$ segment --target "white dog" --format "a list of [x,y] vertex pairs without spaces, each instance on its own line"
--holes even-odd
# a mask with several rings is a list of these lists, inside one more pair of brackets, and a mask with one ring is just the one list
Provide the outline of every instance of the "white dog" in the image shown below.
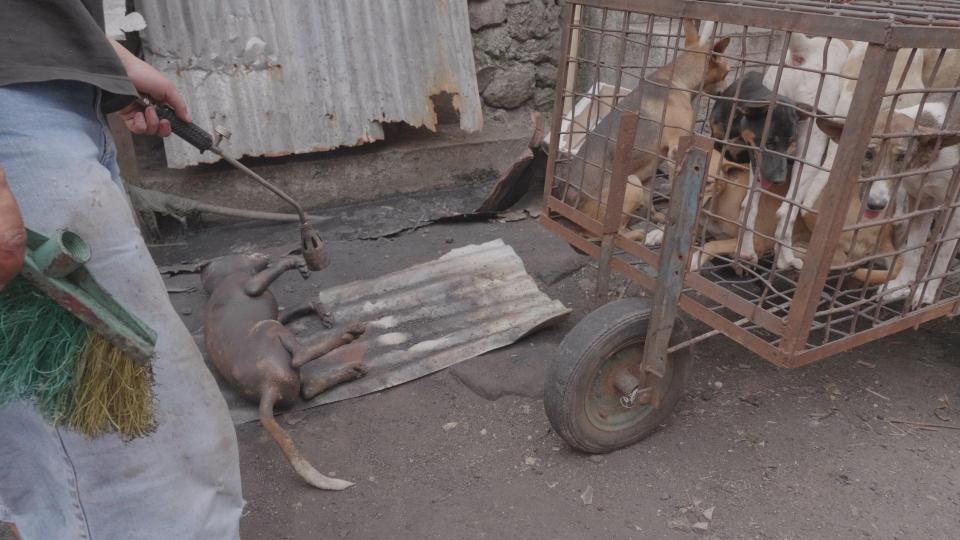
[[[837,39],[829,40],[823,37],[807,37],[802,34],[796,33],[791,36],[784,70],[774,67],[765,73],[764,86],[798,103],[808,104],[827,114],[834,114],[843,86],[842,79],[835,75],[828,75],[823,73],[840,73],[848,58],[849,48],[845,43]],[[780,247],[777,253],[777,269],[802,268],[802,262],[792,248],[793,229],[800,210],[795,207],[805,201],[814,178],[821,173],[821,169],[802,163],[807,162],[824,166],[829,139],[810,119],[800,121],[797,146],[799,159],[794,163],[790,192],[777,211],[778,222],[775,238]],[[754,192],[754,199],[747,220],[747,229],[751,231],[755,220],[756,196]],[[801,68],[823,72],[819,73],[793,68]],[[776,81],[779,73],[780,79],[778,87]]]

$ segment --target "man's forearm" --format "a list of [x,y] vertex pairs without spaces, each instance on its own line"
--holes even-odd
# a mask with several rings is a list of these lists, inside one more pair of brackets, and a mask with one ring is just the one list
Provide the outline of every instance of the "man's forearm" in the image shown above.
[[125,70],[129,71],[131,66],[140,61],[137,57],[122,45],[112,38],[107,38],[117,54]]
[[26,234],[21,214],[16,201],[6,182],[4,171],[0,167],[0,290],[19,273],[23,263],[26,245]]

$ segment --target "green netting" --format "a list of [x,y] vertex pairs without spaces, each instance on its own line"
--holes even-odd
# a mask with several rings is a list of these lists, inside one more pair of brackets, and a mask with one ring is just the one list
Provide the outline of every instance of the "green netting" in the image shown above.
[[0,292],[0,405],[19,399],[34,399],[41,414],[57,424],[70,414],[78,375],[75,364],[88,339],[88,330],[83,323],[23,279],[18,277]]

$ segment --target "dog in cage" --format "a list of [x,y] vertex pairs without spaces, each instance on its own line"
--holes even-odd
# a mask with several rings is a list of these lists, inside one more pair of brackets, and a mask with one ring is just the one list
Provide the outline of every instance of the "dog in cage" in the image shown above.
[[[628,168],[632,180],[627,183],[621,218],[621,228],[625,228],[639,208],[653,209],[652,185],[662,161],[675,153],[680,137],[689,133],[689,126],[693,125],[694,113],[691,101],[701,89],[708,93],[718,92],[730,68],[721,56],[731,40],[727,37],[712,43],[708,36],[702,40],[692,20],[684,19],[683,24],[685,43],[672,62],[658,69],[618,102],[615,108],[597,124],[596,128],[587,133],[583,143],[570,164],[563,201],[600,220],[605,212],[618,131],[622,115],[629,112],[638,114],[639,120]],[[636,240],[643,231],[629,231],[628,236]]]
[[[774,192],[781,198],[785,196],[789,187],[793,165],[792,155],[796,152],[800,121],[810,116],[813,110],[810,105],[796,104],[788,98],[774,93],[763,84],[763,74],[753,71],[730,84],[717,99],[710,117],[711,135],[725,158],[735,162],[749,164],[751,195],[743,197],[741,204],[742,219],[736,220],[743,224],[743,237],[738,258],[754,264],[759,260],[755,236],[761,193],[756,186],[768,193]],[[763,242],[764,247],[771,249],[776,246]]]
[[[846,230],[841,234],[838,247],[834,253],[833,262],[835,266],[867,260],[879,253],[894,253],[896,249],[894,226],[879,219],[886,213],[891,214],[901,211],[890,197],[891,192],[884,182],[867,184],[863,197],[851,197],[845,220],[845,226],[858,225],[855,230]],[[801,179],[804,185],[797,192],[796,200],[805,208],[812,208],[815,212],[797,211],[809,230],[816,228],[818,213],[832,202],[821,197],[837,156],[839,132],[832,121],[820,117],[814,127],[814,133],[830,139],[820,168],[813,168],[810,175],[804,174]],[[834,111],[837,116],[845,117],[849,111],[865,56],[867,44],[860,42],[845,43],[850,49],[840,70],[844,78]],[[899,87],[913,89],[924,89],[922,58],[920,54],[911,54],[911,50],[902,50],[897,53],[891,74],[886,83],[887,92],[895,91]],[[884,256],[883,267],[857,268],[852,275],[853,279],[867,285],[883,284],[898,277],[904,261],[896,256],[890,263]],[[779,268],[791,267],[802,268],[802,259],[791,257],[789,230],[797,216],[791,212],[783,229],[784,248],[780,251],[786,256],[777,263]],[[912,105],[920,103],[921,93],[899,95],[897,104]],[[890,96],[884,98],[879,117],[883,118],[894,103]],[[833,126],[830,136],[822,126]],[[903,206],[905,199],[898,205]]]
[[[786,69],[770,68],[761,81],[758,73],[749,73],[729,86],[715,106],[710,121],[712,136],[729,144],[719,143],[727,158],[750,162],[756,182],[752,197],[743,196],[742,209],[743,236],[739,258],[753,263],[761,256],[775,251],[777,268],[802,268],[802,261],[793,248],[803,248],[816,224],[818,211],[827,203],[819,198],[836,156],[836,143],[817,124],[807,125],[812,114],[821,117],[833,112],[846,114],[855,85],[827,73],[849,73],[855,78],[864,59],[860,44],[795,34],[789,40]],[[895,252],[893,228],[888,222],[865,226],[843,233],[832,261],[835,267],[860,261],[877,252],[891,253]],[[854,281],[868,285],[882,284],[898,276],[903,261],[896,259],[886,268],[856,268],[849,277]],[[860,198],[854,197],[848,206],[846,224],[853,224],[877,218],[890,201],[877,202],[869,196],[867,208],[861,208]],[[908,56],[899,53],[891,78],[894,88],[901,74],[911,84],[918,84],[920,69],[911,65]],[[765,128],[774,94],[772,86],[788,95],[777,94],[769,131],[760,146],[756,132]],[[775,224],[771,227],[769,194],[779,196],[782,201],[776,211]],[[718,246],[726,250],[737,241],[728,239],[713,245],[704,257],[709,258]],[[800,212],[801,205],[817,212]],[[798,99],[811,99],[815,107]],[[781,183],[792,184],[787,191]],[[771,230],[775,241],[768,241]],[[789,157],[799,156],[794,164]],[[783,138],[792,133],[794,138]]]
[[[738,252],[740,226],[743,204],[750,186],[750,166],[725,158],[721,152],[715,149],[712,153],[708,175],[705,180],[701,203],[704,210],[700,223],[701,233],[712,238],[703,245],[691,259],[690,270],[696,272],[718,256],[729,256]],[[773,239],[777,223],[777,211],[781,198],[786,194],[788,183],[770,185],[769,191],[761,192],[756,202],[754,249],[757,253],[765,254],[774,251]]]
[[[862,162],[861,177],[875,178],[870,186],[878,185],[878,192],[895,193],[900,188],[906,196],[906,211],[919,213],[909,220],[901,272],[884,287],[884,300],[893,301],[907,298],[914,283],[920,281],[910,301],[911,308],[936,302],[943,275],[948,271],[960,233],[960,213],[950,208],[958,199],[953,180],[960,162],[960,153],[956,146],[960,141],[960,131],[943,131],[943,127],[957,122],[948,122],[946,105],[942,103],[926,103],[922,109],[917,105],[897,109],[891,115],[879,114],[871,141]],[[818,120],[818,126],[836,141],[841,136],[845,121],[823,118]],[[929,241],[939,243],[935,258],[924,276],[919,275],[922,251]],[[944,213],[943,232],[936,238],[933,228],[936,217]]]
[[[763,81],[764,86],[798,103],[806,103],[827,114],[835,114],[843,85],[843,78],[833,74],[841,72],[849,56],[853,43],[849,41],[807,36],[798,32],[790,35],[782,70],[779,66],[772,66],[766,71]],[[811,186],[828,161],[832,164],[833,156],[828,157],[829,139],[810,119],[802,119],[798,127],[797,157],[792,170],[791,188],[786,198],[781,203],[777,211],[776,244],[780,247],[776,251],[776,269],[802,269],[802,260],[793,247],[797,219],[802,205],[813,206],[807,198]]]

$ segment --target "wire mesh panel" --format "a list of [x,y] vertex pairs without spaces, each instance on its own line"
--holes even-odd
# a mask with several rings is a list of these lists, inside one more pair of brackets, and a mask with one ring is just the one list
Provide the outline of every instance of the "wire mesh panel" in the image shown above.
[[[700,199],[700,212],[681,308],[780,365],[798,365],[956,310],[960,285],[957,263],[960,216],[955,213],[960,187],[956,102],[960,83],[960,50],[921,47],[928,44],[960,43],[960,4],[948,1],[844,4],[800,0],[773,2],[685,2],[590,0],[568,5],[548,168],[546,225],[600,260],[602,288],[610,267],[652,289],[678,164],[680,138],[689,135],[711,138],[714,148]],[[831,16],[820,33],[809,22],[822,14]],[[758,12],[769,13],[767,26],[734,23],[758,20]],[[701,20],[679,18],[680,13],[699,13]],[[893,47],[899,44],[915,39],[917,47]]]

